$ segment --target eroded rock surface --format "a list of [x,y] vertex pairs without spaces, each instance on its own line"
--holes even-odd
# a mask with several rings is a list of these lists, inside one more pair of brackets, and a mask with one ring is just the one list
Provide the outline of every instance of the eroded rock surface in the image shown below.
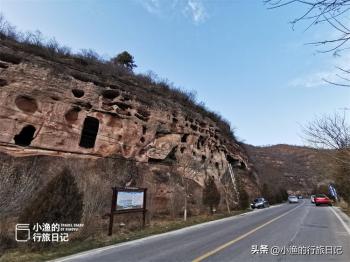
[[[81,76],[92,79],[97,77],[67,67],[63,73],[56,70],[59,65],[33,55],[14,50],[4,45],[0,45],[0,54],[0,124],[1,151],[12,156],[13,161],[20,161],[21,157],[46,156],[56,157],[54,162],[57,166],[57,157],[68,159],[78,158],[82,161],[98,161],[102,158],[132,161],[138,166],[142,166],[143,179],[135,181],[137,186],[154,185],[150,192],[151,203],[156,203],[155,212],[169,210],[169,205],[174,202],[174,192],[181,195],[183,188],[181,176],[191,180],[193,206],[201,207],[201,195],[205,180],[209,176],[214,177],[218,188],[222,188],[222,176],[228,172],[228,163],[240,172],[244,186],[250,195],[257,194],[256,178],[251,175],[249,162],[245,153],[235,140],[224,136],[217,124],[212,120],[196,112],[189,112],[174,101],[166,100],[160,95],[146,96],[137,92],[140,88],[128,83],[128,88],[117,79],[91,82]],[[115,185],[125,186],[128,181],[119,182],[110,178],[105,188]],[[80,171],[84,173],[84,165],[80,165]],[[10,56],[14,59],[3,59]],[[158,98],[160,105],[156,107]],[[175,174],[180,177],[175,179]]]

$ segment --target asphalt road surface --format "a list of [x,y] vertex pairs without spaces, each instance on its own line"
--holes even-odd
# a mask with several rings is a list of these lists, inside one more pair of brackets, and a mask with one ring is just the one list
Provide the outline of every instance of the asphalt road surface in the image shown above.
[[342,214],[335,208],[326,206],[317,207],[310,203],[310,200],[306,199],[297,204],[285,204],[251,212],[238,216],[195,226],[151,237],[85,252],[57,260],[58,261],[101,261],[105,262],[112,261],[243,261],[316,261],[320,262],[327,261],[350,261],[350,231],[347,218],[342,219]]

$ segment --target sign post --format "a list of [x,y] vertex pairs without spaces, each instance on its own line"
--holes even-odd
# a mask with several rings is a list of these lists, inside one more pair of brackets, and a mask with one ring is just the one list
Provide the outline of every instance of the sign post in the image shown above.
[[147,208],[146,210],[146,198],[147,188],[135,188],[127,187],[123,188],[119,187],[113,187],[112,190],[113,192],[112,197],[110,217],[108,235],[112,235],[113,229],[114,215],[119,214],[131,213],[138,212],[142,212],[143,216],[142,223],[142,227],[146,226],[145,225]]

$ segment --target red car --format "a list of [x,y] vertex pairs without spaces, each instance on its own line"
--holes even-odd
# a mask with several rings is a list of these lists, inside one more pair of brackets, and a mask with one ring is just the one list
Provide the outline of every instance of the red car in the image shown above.
[[317,196],[316,194],[314,198],[315,204],[316,206],[323,205],[327,205],[332,206],[332,201],[324,194],[317,194]]

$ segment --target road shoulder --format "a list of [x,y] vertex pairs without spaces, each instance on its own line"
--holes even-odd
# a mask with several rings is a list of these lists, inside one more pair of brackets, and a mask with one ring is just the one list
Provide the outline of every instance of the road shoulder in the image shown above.
[[176,235],[184,233],[190,231],[195,230],[212,225],[223,223],[227,221],[232,221],[240,218],[243,216],[245,217],[259,214],[259,213],[285,205],[285,203],[274,205],[267,208],[256,210],[248,210],[247,212],[240,214],[224,218],[211,221],[198,224],[167,232],[153,235],[146,237],[134,240],[107,246],[93,249],[67,256],[55,259],[50,261],[55,262],[59,262],[68,261],[77,258],[95,254],[112,249],[118,248],[123,246],[139,244],[146,241],[154,239]]
[[339,207],[332,207],[331,210],[333,213],[341,223],[346,231],[347,231],[350,236],[350,220],[349,216],[342,211]]

